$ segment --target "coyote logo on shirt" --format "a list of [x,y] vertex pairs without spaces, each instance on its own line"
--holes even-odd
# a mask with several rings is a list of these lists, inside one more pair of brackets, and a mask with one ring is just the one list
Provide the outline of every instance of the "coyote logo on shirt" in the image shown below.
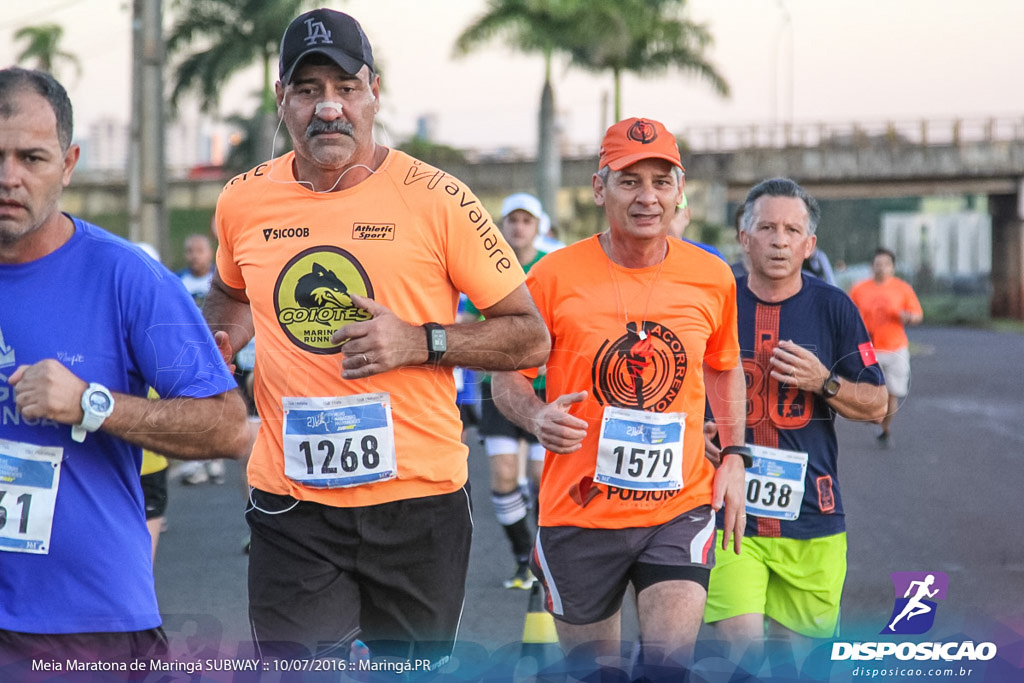
[[[351,300],[347,295],[347,287],[334,273],[318,263],[314,262],[311,271],[299,279],[295,291],[295,300],[301,306],[307,308],[334,307],[351,306]],[[325,325],[330,323],[318,321]]]
[[352,254],[340,248],[325,245],[307,249],[292,258],[284,267],[275,284],[274,298],[278,322],[291,342],[306,351],[319,354],[334,354],[340,351],[342,345],[331,343],[330,339],[334,331],[346,323],[369,319],[370,315],[364,310],[354,306],[349,295],[350,292],[373,298],[373,289],[365,270]]

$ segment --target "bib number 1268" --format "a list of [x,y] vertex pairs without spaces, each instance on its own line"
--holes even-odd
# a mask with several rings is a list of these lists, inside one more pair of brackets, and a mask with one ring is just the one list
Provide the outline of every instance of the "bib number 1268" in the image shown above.
[[380,463],[380,455],[377,449],[378,443],[376,437],[370,434],[361,438],[359,453],[351,449],[353,438],[345,438],[339,455],[334,441],[326,439],[317,442],[315,451],[311,441],[302,441],[297,445],[305,460],[307,475],[332,475],[340,472],[351,473],[360,468],[371,470],[377,468]]

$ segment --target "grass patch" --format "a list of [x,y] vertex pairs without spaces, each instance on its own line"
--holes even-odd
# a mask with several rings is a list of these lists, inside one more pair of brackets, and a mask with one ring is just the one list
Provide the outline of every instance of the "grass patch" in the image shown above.
[[[170,254],[161,254],[163,264],[173,271],[185,268],[184,253],[184,241],[187,236],[194,233],[210,235],[210,224],[213,213],[213,209],[170,209],[168,216]],[[127,213],[103,213],[78,216],[85,220],[128,240],[129,219]]]
[[1013,333],[1024,334],[1024,321],[1013,319],[993,319],[989,321],[988,327],[996,331]]
[[982,327],[987,326],[991,323],[989,298],[987,294],[970,295],[938,294],[920,296],[925,323],[931,325],[958,325]]

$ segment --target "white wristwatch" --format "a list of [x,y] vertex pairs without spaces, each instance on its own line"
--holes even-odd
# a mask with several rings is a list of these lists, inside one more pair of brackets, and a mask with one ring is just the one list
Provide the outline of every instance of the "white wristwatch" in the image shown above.
[[81,398],[81,404],[84,414],[82,422],[78,425],[72,426],[71,435],[73,440],[77,442],[83,442],[88,433],[97,431],[109,415],[113,412],[114,400],[108,389],[99,383],[90,383]]

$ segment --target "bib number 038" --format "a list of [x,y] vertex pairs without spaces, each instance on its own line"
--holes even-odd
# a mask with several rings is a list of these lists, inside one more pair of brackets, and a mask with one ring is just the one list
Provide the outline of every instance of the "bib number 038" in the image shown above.
[[808,453],[782,450],[760,446],[750,445],[754,457],[752,466],[746,470],[746,510],[748,514],[788,521],[794,520],[799,517],[805,487],[804,483],[808,460]]

